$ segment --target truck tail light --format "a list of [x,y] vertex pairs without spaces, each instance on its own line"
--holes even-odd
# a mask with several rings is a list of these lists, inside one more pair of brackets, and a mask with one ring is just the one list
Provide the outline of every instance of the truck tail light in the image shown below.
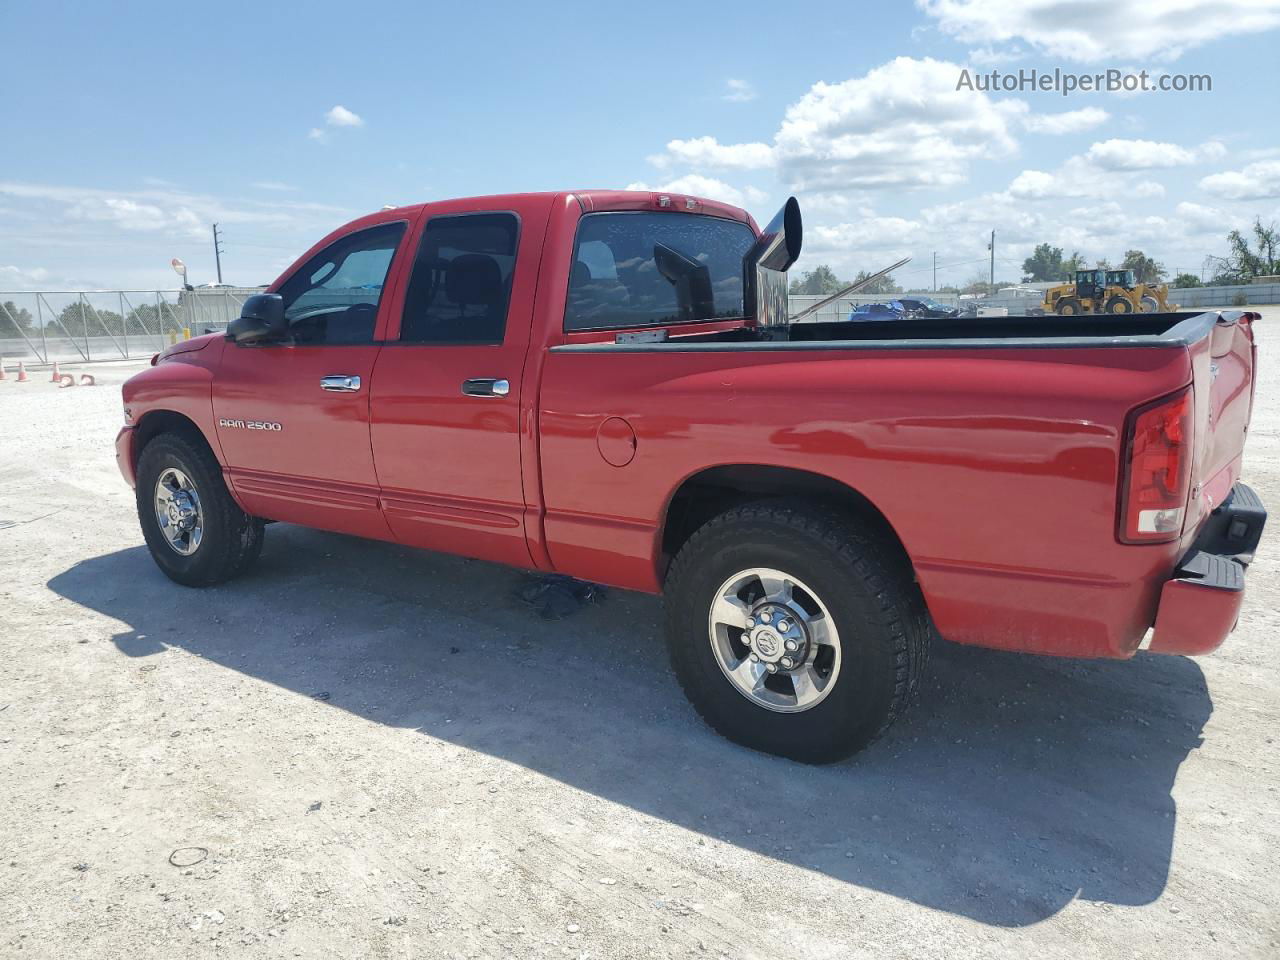
[[1188,388],[1135,410],[1128,418],[1122,467],[1118,537],[1124,543],[1168,542],[1177,539],[1182,531],[1190,481],[1192,448],[1192,391]]

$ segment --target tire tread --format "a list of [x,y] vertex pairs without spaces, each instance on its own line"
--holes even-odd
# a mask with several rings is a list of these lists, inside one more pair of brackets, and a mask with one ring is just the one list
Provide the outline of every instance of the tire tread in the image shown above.
[[[242,511],[227,489],[221,466],[202,439],[197,443],[182,433],[166,432],[151,438],[138,457],[136,498],[140,521],[151,552],[161,570],[174,581],[192,587],[212,586],[239,576],[253,564],[261,553],[264,537],[263,521]],[[183,564],[181,558],[163,543],[148,511],[152,511],[150,484],[141,478],[151,476],[150,461],[163,457],[168,452],[198,476],[193,477],[200,492],[205,525],[205,538],[193,558],[196,562]]]
[[[719,537],[742,537],[748,528],[782,528],[823,544],[866,584],[885,619],[886,637],[891,646],[894,669],[893,692],[879,722],[866,736],[850,740],[841,750],[818,759],[818,763],[841,759],[877,741],[899,717],[917,690],[928,661],[933,629],[909,562],[899,545],[858,523],[854,516],[833,506],[786,500],[769,500],[749,503],[726,510],[691,534],[670,565],[666,582],[667,597],[677,596],[696,563]],[[714,726],[693,672],[681,668],[681,660],[686,654],[684,636],[673,621],[675,604],[667,601],[667,636],[672,663],[684,693],[703,719]]]

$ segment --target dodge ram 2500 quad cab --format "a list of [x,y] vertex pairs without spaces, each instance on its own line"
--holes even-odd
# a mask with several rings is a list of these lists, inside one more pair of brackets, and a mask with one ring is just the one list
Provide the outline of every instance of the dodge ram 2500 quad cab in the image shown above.
[[715,729],[748,746],[816,763],[845,756],[872,741],[900,712],[920,677],[930,638],[1045,654],[1128,658],[1140,648],[1190,655],[1214,650],[1234,627],[1266,511],[1239,476],[1254,387],[1253,315],[1247,312],[788,324],[785,273],[801,249],[800,209],[792,199],[762,231],[746,212],[710,200],[662,193],[583,191],[450,200],[387,210],[354,221],[321,240],[221,333],[174,344],[123,387],[125,424],[116,446],[153,559],[173,581],[197,587],[242,574],[261,551],[266,520],[301,524],[665,595],[667,642],[676,675],[694,706]]

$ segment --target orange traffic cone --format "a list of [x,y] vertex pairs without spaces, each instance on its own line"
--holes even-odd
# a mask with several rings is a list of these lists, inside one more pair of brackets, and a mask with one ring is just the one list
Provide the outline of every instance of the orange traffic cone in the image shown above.
[[19,362],[18,369],[17,382],[27,382],[29,379],[28,375],[26,371],[24,362],[20,360]]
[[7,374],[5,370],[3,357],[0,357],[0,381],[7,380]]
[[96,384],[95,378],[89,374],[81,374],[80,383],[82,385],[92,386]]
[[76,386],[74,376],[70,374],[62,374],[59,384],[60,388],[71,387]]
[[60,381],[61,377],[61,373],[59,369],[59,365],[57,361],[54,361],[52,369],[52,373],[50,382],[56,383]]

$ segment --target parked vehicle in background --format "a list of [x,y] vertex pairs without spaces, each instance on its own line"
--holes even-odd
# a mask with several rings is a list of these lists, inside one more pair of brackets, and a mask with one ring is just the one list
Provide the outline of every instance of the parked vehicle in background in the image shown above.
[[1044,654],[1129,658],[1145,640],[1153,651],[1196,655],[1216,648],[1234,626],[1266,511],[1239,476],[1254,387],[1253,314],[1239,312],[1094,318],[898,318],[896,323],[788,323],[786,270],[800,253],[800,209],[792,199],[762,231],[745,211],[710,200],[662,193],[584,191],[450,200],[381,211],[343,226],[313,246],[263,294],[249,297],[225,336],[205,336],[171,346],[123,387],[125,425],[115,443],[149,549],[161,571],[180,584],[207,587],[245,573],[262,550],[266,521],[296,523],[665,595],[667,642],[676,677],[711,726],[740,743],[804,761],[833,761],[869,744],[900,714],[920,680],[931,638]]
[[852,309],[848,317],[849,322],[872,322],[901,320],[907,318],[908,314],[904,306],[900,301],[895,301],[859,304]]
[[958,317],[960,313],[959,308],[946,305],[927,297],[900,297],[889,301],[867,303],[858,305],[851,310],[848,319],[855,322],[913,319],[945,319]]
[[950,306],[928,297],[901,297],[896,302],[901,304],[904,311],[913,318],[941,319],[953,319],[959,317],[960,311],[958,307]]

